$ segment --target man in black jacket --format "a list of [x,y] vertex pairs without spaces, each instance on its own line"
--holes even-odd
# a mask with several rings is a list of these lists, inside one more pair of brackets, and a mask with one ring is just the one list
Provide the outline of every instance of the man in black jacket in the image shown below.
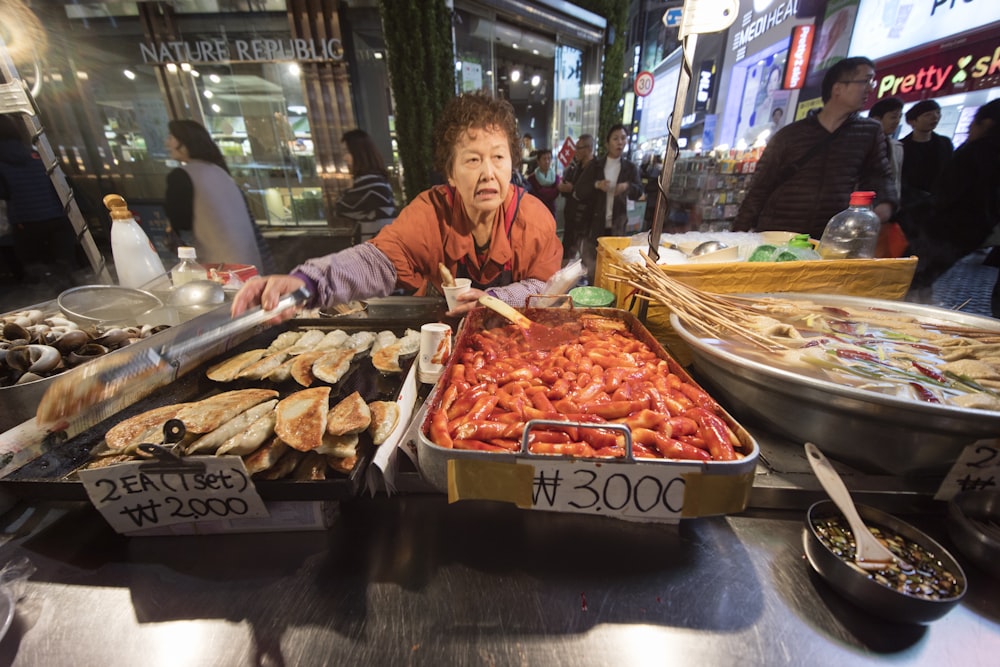
[[806,233],[818,239],[830,218],[848,206],[851,192],[857,190],[876,191],[875,211],[883,222],[888,220],[899,200],[887,156],[885,137],[880,122],[859,116],[875,83],[873,61],[863,57],[842,59],[828,70],[822,84],[823,109],[778,131],[764,150],[733,226],[735,231],[778,230]]

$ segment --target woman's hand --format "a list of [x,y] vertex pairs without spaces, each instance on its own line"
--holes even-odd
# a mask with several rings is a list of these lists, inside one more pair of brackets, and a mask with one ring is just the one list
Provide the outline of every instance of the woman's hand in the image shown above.
[[478,301],[481,297],[486,295],[486,292],[473,288],[460,294],[455,298],[460,304],[454,309],[447,312],[446,315],[452,317],[463,316],[479,305]]
[[[306,285],[301,279],[288,275],[272,275],[261,277],[255,277],[246,282],[236,295],[232,303],[231,310],[232,317],[238,316],[253,306],[260,305],[266,310],[271,310],[276,307],[281,297],[291,293]],[[277,323],[292,318],[299,309],[289,308],[277,315],[272,322]]]

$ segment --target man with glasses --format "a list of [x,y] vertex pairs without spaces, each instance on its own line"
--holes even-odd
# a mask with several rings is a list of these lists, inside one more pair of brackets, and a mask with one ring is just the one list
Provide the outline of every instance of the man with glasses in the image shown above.
[[823,108],[779,130],[768,143],[758,163],[749,188],[733,226],[735,231],[790,231],[809,234],[818,240],[830,218],[847,207],[852,190],[870,190],[876,192],[875,211],[883,222],[889,219],[899,199],[887,155],[884,133],[880,122],[859,116],[875,86],[874,64],[869,58],[853,57],[839,61],[827,71],[822,84]]

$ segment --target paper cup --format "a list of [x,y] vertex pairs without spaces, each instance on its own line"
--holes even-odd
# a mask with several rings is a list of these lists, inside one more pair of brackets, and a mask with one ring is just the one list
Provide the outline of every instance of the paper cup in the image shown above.
[[451,353],[452,331],[449,325],[442,323],[428,323],[421,326],[418,377],[422,383],[435,383],[440,376]]
[[456,300],[457,296],[471,289],[471,279],[467,278],[455,278],[455,287],[443,287],[444,293],[447,303],[449,311],[453,310],[461,303]]

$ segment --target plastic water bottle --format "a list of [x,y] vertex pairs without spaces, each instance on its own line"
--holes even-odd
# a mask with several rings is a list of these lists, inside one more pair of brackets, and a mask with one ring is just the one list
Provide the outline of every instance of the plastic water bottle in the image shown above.
[[207,279],[207,272],[205,268],[196,261],[197,257],[195,248],[187,246],[178,246],[178,257],[180,261],[171,270],[170,275],[173,286],[176,287],[195,280],[202,280]]
[[825,228],[819,244],[818,251],[822,258],[828,259],[874,258],[880,229],[880,220],[871,207],[876,193],[868,191],[852,192],[848,208],[832,217]]
[[111,239],[112,253],[119,282],[121,286],[137,288],[144,285],[165,274],[164,266],[149,239],[127,207],[127,203],[120,195],[112,194],[104,197],[103,202],[108,209],[112,220]]

